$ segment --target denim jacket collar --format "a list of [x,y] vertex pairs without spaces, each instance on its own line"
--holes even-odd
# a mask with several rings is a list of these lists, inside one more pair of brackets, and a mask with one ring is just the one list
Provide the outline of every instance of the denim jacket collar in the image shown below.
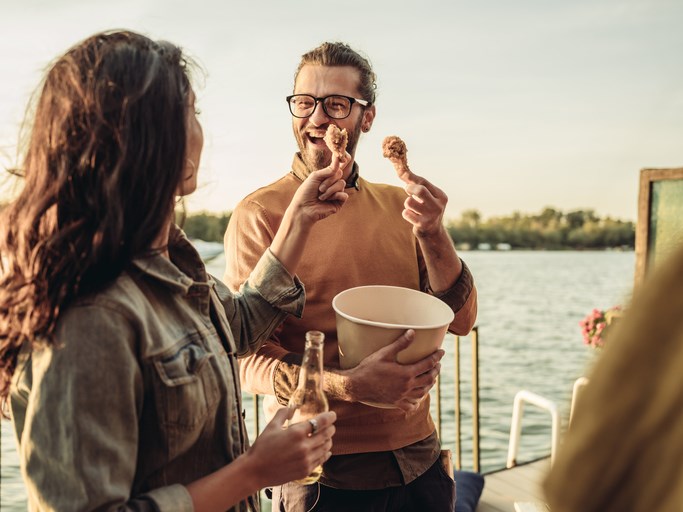
[[170,259],[158,254],[134,258],[132,266],[147,275],[163,283],[177,293],[187,294],[192,286],[199,284],[213,287],[215,282],[211,276],[207,274],[201,258],[182,230],[173,224],[169,234],[169,251]]

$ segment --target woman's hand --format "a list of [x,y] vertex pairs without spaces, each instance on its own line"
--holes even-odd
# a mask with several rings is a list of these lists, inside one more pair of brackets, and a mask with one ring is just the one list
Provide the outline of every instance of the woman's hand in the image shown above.
[[344,192],[346,184],[342,178],[343,170],[351,161],[351,156],[346,152],[344,158],[340,159],[336,156],[332,156],[332,163],[326,168],[311,173],[298,188],[284,214],[278,230],[270,246],[271,252],[280,261],[290,274],[294,275],[311,228],[315,223],[339,211],[349,195]]
[[315,468],[328,460],[331,455],[332,437],[335,431],[334,423],[337,415],[333,412],[326,412],[318,415],[314,418],[317,422],[318,428],[317,432],[312,436],[312,426],[307,420],[284,428],[284,423],[293,416],[294,410],[286,407],[279,410],[248,450],[247,455],[252,460],[260,479],[259,488],[280,485],[287,482],[304,478],[312,472]]
[[323,413],[315,417],[318,428],[317,432],[312,436],[312,426],[307,420],[284,429],[284,422],[293,416],[294,409],[282,408],[277,412],[272,420],[247,451],[232,462],[214,472],[187,485],[188,490],[196,512],[212,512],[225,511],[250,495],[265,487],[280,485],[287,482],[304,478],[331,456],[332,437],[335,431],[336,414],[332,412]]
[[333,154],[330,166],[320,170],[312,172],[300,186],[292,199],[288,208],[295,215],[302,215],[302,219],[313,223],[323,219],[339,211],[344,203],[348,198],[348,194],[344,192],[346,184],[343,178],[343,170],[351,162],[351,156],[346,152],[342,160]]

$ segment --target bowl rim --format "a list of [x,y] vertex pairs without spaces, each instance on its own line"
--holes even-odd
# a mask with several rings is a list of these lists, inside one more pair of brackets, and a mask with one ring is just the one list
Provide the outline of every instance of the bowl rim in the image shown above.
[[[388,285],[364,285],[346,289],[336,294],[332,301],[332,306],[335,312],[347,320],[364,325],[386,328],[401,329],[412,329],[419,330],[441,328],[446,327],[451,324],[456,315],[449,306],[439,298],[425,292],[411,288]],[[398,324],[381,322],[362,319],[345,313],[337,308],[337,299],[345,293],[366,288],[370,288],[377,289],[381,288],[398,289],[421,293],[439,303],[443,306],[444,310],[447,308],[450,313],[450,317],[449,322],[424,325]]]

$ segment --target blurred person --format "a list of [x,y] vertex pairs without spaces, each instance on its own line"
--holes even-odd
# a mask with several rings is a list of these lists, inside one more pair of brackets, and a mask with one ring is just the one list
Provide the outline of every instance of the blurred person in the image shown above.
[[634,294],[633,300],[611,332],[603,352],[589,374],[589,382],[577,402],[570,427],[557,454],[556,460],[544,484],[547,500],[553,512],[680,512],[683,508],[683,287],[683,251],[679,250],[654,271]]
[[339,159],[310,176],[291,198],[277,232],[237,294],[208,274],[197,252],[173,221],[175,200],[194,191],[203,143],[187,59],[177,46],[127,31],[99,33],[74,46],[54,62],[44,78],[22,167],[25,181],[21,194],[0,215],[0,393],[4,414],[11,413],[30,510],[244,511],[258,509],[257,490],[304,476],[330,456],[335,415],[332,411],[284,430],[282,426],[292,413],[281,408],[251,447],[246,437],[236,357],[256,351],[288,313],[300,316],[305,301],[303,285],[294,274],[304,243],[316,222],[338,211],[346,200]]
[[[401,175],[406,189],[364,181],[354,158],[360,135],[370,130],[376,115],[376,76],[367,59],[344,43],[324,43],[303,56],[296,73],[293,94],[287,98],[298,148],[290,171],[279,180],[248,195],[235,207],[225,235],[226,283],[235,291],[256,265],[263,250],[270,245],[282,221],[285,207],[310,175],[330,165],[334,157],[322,139],[329,124],[348,131],[347,159],[342,168],[349,198],[342,212],[314,229],[302,257],[298,272],[307,285],[306,313],[301,319],[287,319],[258,351],[240,362],[241,381],[246,390],[264,395],[265,414],[270,419],[296,388],[306,330],[315,329],[325,332],[325,390],[337,418],[333,456],[324,464],[319,486],[290,483],[273,489],[274,510],[307,511],[316,503],[316,510],[433,510],[453,510],[454,484],[439,462],[440,444],[430,412],[429,392],[440,370],[441,349],[413,364],[397,364],[396,355],[409,345],[415,333],[411,330],[352,369],[340,370],[335,315],[330,302],[338,292],[360,285],[393,285],[424,291],[442,299],[456,314],[448,330],[461,336],[470,332],[476,317],[476,290],[471,273],[459,257],[442,221],[448,196],[429,181],[408,171]],[[380,409],[360,402],[385,403],[394,407]]]

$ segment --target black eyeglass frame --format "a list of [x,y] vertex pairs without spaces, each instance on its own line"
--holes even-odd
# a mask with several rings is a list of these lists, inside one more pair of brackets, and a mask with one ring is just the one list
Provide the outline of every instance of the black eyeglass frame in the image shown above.
[[[309,94],[295,94],[287,96],[286,99],[290,112],[292,116],[300,119],[304,119],[310,117],[314,114],[319,102],[321,104],[325,115],[332,119],[344,119],[350,116],[354,102],[365,108],[371,105],[369,101],[362,99],[347,96],[339,94],[334,94],[323,97],[315,97]],[[324,101],[331,97],[341,97],[346,99],[350,102],[348,114],[343,117],[337,117],[330,115]],[[293,113],[291,99],[300,96],[305,96],[314,100],[314,106],[309,115],[301,116],[297,115]]]

